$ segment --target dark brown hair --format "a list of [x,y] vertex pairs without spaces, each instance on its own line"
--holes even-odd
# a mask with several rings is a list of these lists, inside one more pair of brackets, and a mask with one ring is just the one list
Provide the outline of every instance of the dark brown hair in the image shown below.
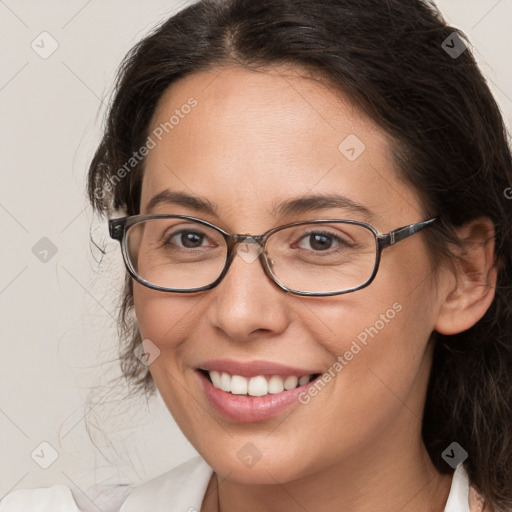
[[[307,69],[338,87],[391,136],[398,172],[421,195],[425,216],[441,215],[442,222],[425,232],[433,259],[450,257],[450,245],[454,240],[453,229],[479,216],[487,216],[495,223],[496,263],[499,269],[495,299],[483,318],[471,328],[453,337],[434,333],[436,344],[423,425],[423,440],[435,465],[443,474],[452,471],[440,455],[455,440],[470,454],[464,464],[471,482],[497,512],[512,508],[512,200],[506,199],[512,183],[511,155],[501,113],[476,63],[464,34],[446,24],[433,3],[419,0],[205,0],[189,6],[159,26],[128,53],[120,69],[103,136],[89,169],[88,193],[93,206],[101,213],[121,212],[130,215],[139,213],[143,160],[120,179],[120,170],[146,141],[151,118],[164,91],[181,76],[223,65],[237,65],[260,69],[282,62]],[[130,383],[150,393],[155,389],[147,368],[140,364],[132,352],[141,340],[133,314],[132,282],[127,278],[120,319],[122,347],[121,366]],[[449,48],[467,49],[457,56],[448,52]]]

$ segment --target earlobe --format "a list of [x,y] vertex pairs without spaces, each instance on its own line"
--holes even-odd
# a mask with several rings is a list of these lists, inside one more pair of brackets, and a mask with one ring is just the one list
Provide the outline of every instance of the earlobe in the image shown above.
[[482,318],[490,306],[494,298],[497,276],[494,250],[495,244],[494,235],[495,237],[494,225],[490,219],[485,216],[475,219],[455,230],[456,234],[464,247],[453,249],[454,255],[451,273],[453,277],[451,288],[446,290],[444,301],[440,306],[437,319],[434,327],[437,332],[448,335],[456,334],[470,328]]

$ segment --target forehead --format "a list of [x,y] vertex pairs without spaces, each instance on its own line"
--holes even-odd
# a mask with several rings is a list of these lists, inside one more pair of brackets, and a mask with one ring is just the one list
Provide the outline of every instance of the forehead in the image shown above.
[[[370,202],[375,209],[385,211],[395,195],[395,207],[407,208],[404,193],[414,203],[416,198],[396,177],[388,138],[382,130],[343,94],[315,80],[304,77],[302,72],[293,68],[275,67],[258,72],[237,67],[214,69],[190,75],[170,86],[161,98],[153,116],[149,133],[157,142],[146,158],[142,194],[142,212],[153,196],[166,189],[177,190],[209,198],[218,208],[220,216],[244,215],[260,217],[275,215],[277,203],[286,198],[316,194],[341,193],[356,202],[364,204]],[[382,193],[389,189],[385,200]]]

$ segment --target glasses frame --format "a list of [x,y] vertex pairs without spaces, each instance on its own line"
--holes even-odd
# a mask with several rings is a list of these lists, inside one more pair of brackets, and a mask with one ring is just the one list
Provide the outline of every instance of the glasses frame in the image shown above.
[[[109,232],[111,238],[119,241],[125,266],[130,275],[138,282],[148,288],[164,292],[183,293],[193,293],[213,289],[220,283],[228,271],[236,253],[235,246],[241,243],[256,243],[263,249],[258,257],[265,273],[282,291],[301,296],[330,296],[339,295],[356,291],[366,287],[373,281],[378,271],[383,250],[431,226],[438,221],[440,217],[435,217],[427,220],[407,225],[384,234],[378,232],[372,225],[354,220],[336,219],[321,219],[295,222],[273,228],[260,235],[230,233],[211,223],[193,216],[166,214],[150,214],[146,215],[136,215],[112,219],[108,220]],[[284,285],[272,272],[265,251],[266,242],[271,235],[286,228],[308,224],[322,224],[325,223],[343,223],[361,226],[373,234],[376,246],[376,256],[374,268],[369,278],[361,285],[344,290],[331,292],[306,292],[292,289]],[[153,285],[139,276],[133,267],[128,256],[126,232],[137,223],[153,219],[168,219],[174,218],[190,220],[209,227],[220,233],[226,242],[227,248],[226,262],[222,271],[218,278],[210,284],[199,288],[187,289],[175,289]]]

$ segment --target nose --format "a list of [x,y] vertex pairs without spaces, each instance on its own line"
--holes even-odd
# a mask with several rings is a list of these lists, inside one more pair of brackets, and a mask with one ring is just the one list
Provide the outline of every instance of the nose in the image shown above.
[[239,341],[248,341],[254,338],[263,336],[270,337],[284,331],[288,325],[290,312],[286,305],[288,300],[288,295],[274,284],[266,274],[257,256],[258,243],[242,243],[235,248],[236,253],[230,266],[222,281],[210,293],[215,295],[209,306],[207,314],[210,325],[222,330],[229,338]]

